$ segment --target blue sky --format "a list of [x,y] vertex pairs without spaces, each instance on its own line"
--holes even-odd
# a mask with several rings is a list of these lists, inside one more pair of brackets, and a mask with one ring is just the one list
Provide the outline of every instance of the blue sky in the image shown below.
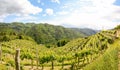
[[116,0],[114,4],[120,6],[120,0]]
[[67,27],[87,28],[98,29],[102,29],[102,28],[106,29],[110,29],[115,27],[116,25],[120,24],[120,0],[11,0],[13,1],[7,0],[0,0],[0,22],[22,22],[26,23],[28,22],[43,23],[47,23],[55,25],[61,25]]

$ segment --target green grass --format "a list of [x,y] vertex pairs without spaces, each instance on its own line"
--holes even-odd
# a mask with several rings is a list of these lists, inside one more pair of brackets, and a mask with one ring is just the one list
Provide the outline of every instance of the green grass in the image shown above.
[[1,64],[0,65],[0,70],[7,70],[7,67],[5,65]]
[[118,70],[118,60],[119,62],[118,57],[118,52],[120,48],[119,45],[120,47],[119,42],[120,42],[118,39],[114,44],[110,45],[110,46],[106,52],[93,62],[88,65],[82,69],[85,70]]

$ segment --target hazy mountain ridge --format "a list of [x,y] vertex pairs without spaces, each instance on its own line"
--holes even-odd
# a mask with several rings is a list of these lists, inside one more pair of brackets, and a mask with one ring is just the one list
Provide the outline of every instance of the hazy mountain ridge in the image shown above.
[[88,28],[72,28],[73,30],[80,31],[78,32],[85,34],[83,35],[89,36],[95,34],[101,30],[95,30]]
[[46,24],[39,23],[41,24],[30,23],[26,23],[26,24],[19,22],[14,22],[12,23],[0,23],[0,32],[12,33],[16,33],[20,35],[26,35],[32,37],[37,43],[41,43],[43,44],[48,43],[55,42],[61,39],[69,39],[69,40],[81,37],[85,37],[96,33],[94,30],[86,29],[78,29],[66,28],[62,26],[56,26],[45,23]]

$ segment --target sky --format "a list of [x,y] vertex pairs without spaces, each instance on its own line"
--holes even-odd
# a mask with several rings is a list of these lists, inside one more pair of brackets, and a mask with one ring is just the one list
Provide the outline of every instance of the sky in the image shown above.
[[120,0],[11,0],[0,0],[0,22],[18,22],[29,23],[27,22],[33,23],[31,22],[38,23],[47,23],[55,25],[61,25],[66,27],[79,28],[85,28],[100,29],[110,29],[115,27],[115,26],[120,24]]

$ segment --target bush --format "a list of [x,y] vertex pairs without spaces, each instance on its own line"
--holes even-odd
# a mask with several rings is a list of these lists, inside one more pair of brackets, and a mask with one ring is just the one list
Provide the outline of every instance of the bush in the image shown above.
[[111,44],[115,43],[114,42],[114,40],[110,39],[108,39],[108,43]]
[[10,40],[9,36],[5,35],[2,40],[3,41],[9,41]]
[[7,64],[13,67],[15,66],[14,63],[14,61],[13,60],[9,60]]

